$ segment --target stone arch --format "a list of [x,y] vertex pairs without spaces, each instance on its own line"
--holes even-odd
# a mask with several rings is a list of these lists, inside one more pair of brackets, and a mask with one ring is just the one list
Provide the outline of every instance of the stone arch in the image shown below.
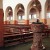
[[11,24],[13,19],[13,11],[11,6],[9,6],[6,8],[5,15],[7,19],[7,24]]
[[24,21],[22,21],[25,14],[25,9],[23,5],[23,4],[20,3],[16,5],[15,10],[15,17],[17,21],[22,23]]
[[[40,18],[41,6],[40,2],[37,0],[33,0],[29,2],[27,9],[28,16],[29,16],[29,12],[31,8],[35,8],[38,15],[37,17]],[[29,21],[31,21],[30,19]],[[32,19],[32,21],[33,21],[33,20]]]
[[46,14],[46,24],[49,25],[50,25],[50,21],[49,23],[50,19],[50,0],[46,0],[45,6]]

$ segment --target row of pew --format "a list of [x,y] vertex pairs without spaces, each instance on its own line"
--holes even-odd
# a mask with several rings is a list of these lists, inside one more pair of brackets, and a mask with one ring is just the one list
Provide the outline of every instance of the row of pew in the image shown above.
[[[34,40],[33,39],[33,32],[31,30],[31,25],[20,25],[22,24],[18,25],[9,24],[5,25],[4,26],[4,46],[10,46],[22,43],[30,41]],[[49,30],[45,24],[44,32],[43,30],[42,35],[44,37],[48,37],[50,32],[50,28]]]

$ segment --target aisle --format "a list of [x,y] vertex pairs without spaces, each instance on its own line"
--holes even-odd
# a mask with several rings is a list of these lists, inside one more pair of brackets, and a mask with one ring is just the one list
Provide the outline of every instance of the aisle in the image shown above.
[[[30,48],[32,44],[32,42],[29,42],[25,43],[13,46],[10,47],[0,48],[0,50],[30,50]],[[43,44],[46,46],[46,50],[50,50],[50,38],[46,38],[43,40]]]

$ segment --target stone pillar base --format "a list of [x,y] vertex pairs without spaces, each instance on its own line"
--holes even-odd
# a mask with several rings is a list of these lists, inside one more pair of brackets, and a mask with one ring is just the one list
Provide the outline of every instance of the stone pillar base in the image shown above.
[[4,21],[4,24],[7,24],[7,21]]
[[18,24],[18,21],[14,20],[13,23],[14,24]]
[[25,24],[28,25],[29,25],[29,20],[25,20]]

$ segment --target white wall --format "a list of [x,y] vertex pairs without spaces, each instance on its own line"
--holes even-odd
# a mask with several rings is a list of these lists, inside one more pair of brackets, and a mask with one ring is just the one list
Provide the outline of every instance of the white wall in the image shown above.
[[[3,7],[4,13],[6,12],[5,11],[8,6],[12,7],[13,11],[13,14],[16,6],[18,6],[16,5],[20,3],[24,6],[25,12],[25,16],[26,20],[28,16],[27,15],[27,9],[28,5],[31,0],[3,0]],[[45,6],[46,0],[39,0],[40,4],[41,2],[41,8],[42,6],[41,10],[42,8],[41,15],[40,17],[43,19],[45,19]],[[14,19],[14,13],[13,15],[13,21]],[[4,14],[4,15],[5,15],[6,14]]]
[[21,5],[22,3],[25,8],[31,0],[27,1],[29,0],[3,0],[3,7],[4,11],[8,6],[11,6],[13,10],[17,5],[17,4],[21,3]]
[[[3,10],[4,10],[4,22],[6,20],[5,11],[6,11],[6,9],[9,6],[12,7],[13,10],[13,13],[14,13],[15,10],[15,8],[20,2],[24,6],[24,9],[27,9],[27,6],[28,6],[29,2],[32,0],[30,0],[28,1],[28,0],[3,0]],[[13,21],[15,17],[13,16]],[[27,16],[25,18],[27,18]],[[27,10],[26,11],[27,11]],[[13,14],[14,15],[14,14]]]
[[[27,1],[29,0],[3,0],[3,10],[5,11],[8,6],[11,6],[13,10],[14,10],[17,5],[17,4],[21,3],[24,7],[25,8],[27,8],[28,5],[31,0]],[[45,1],[46,3],[46,0],[42,1],[44,0],[39,0],[41,4],[41,7],[44,3]]]

